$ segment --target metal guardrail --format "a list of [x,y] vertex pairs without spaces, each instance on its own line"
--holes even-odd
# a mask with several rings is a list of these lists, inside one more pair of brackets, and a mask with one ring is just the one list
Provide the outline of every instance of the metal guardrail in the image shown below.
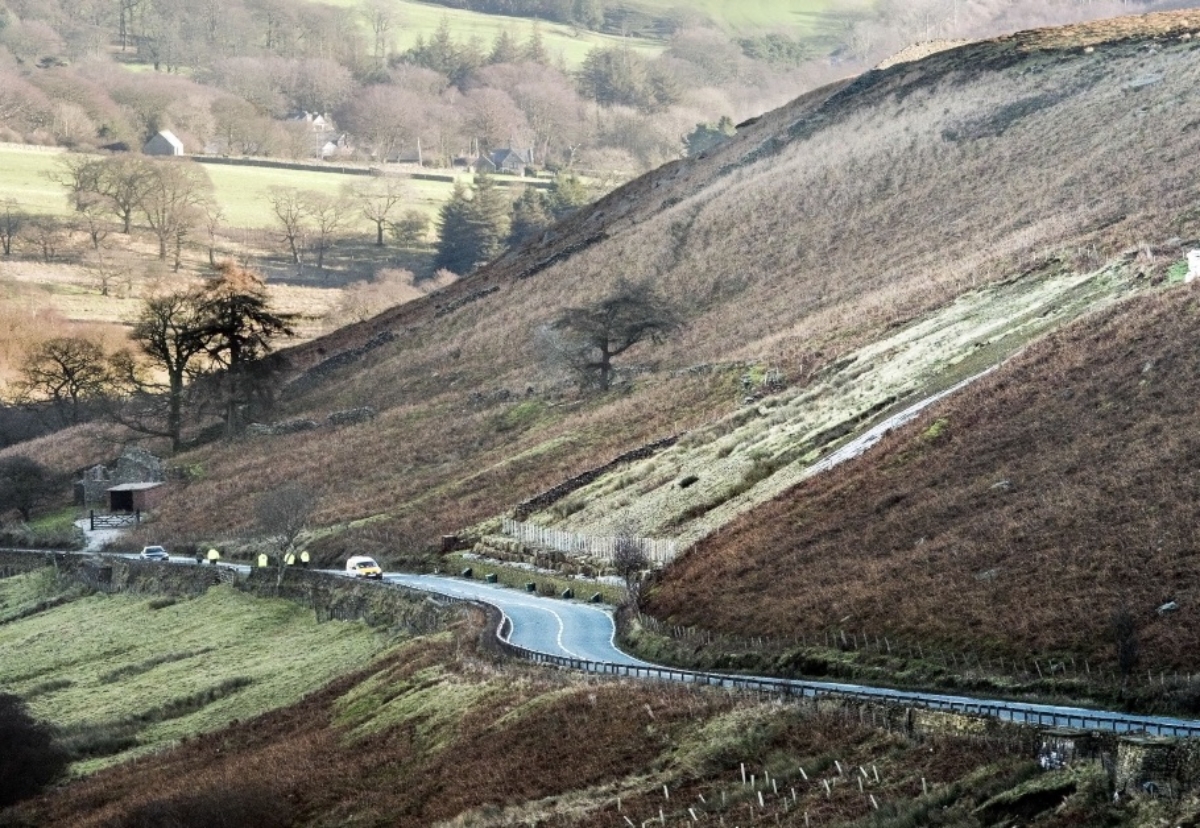
[[675,682],[765,693],[791,698],[829,697],[896,706],[914,707],[935,711],[990,718],[1030,726],[1102,731],[1133,735],[1146,735],[1179,738],[1200,738],[1200,721],[1188,721],[1062,708],[1027,703],[975,700],[888,689],[858,690],[812,681],[699,672],[664,667],[617,664],[554,655],[526,649],[507,640],[505,630],[511,631],[511,622],[504,614],[497,630],[498,643],[510,654],[538,664],[546,664],[589,673]]
[[[643,664],[639,665],[594,661],[534,651],[509,642],[514,623],[501,608],[490,604],[502,615],[496,630],[496,641],[506,652],[533,663],[550,665],[593,674],[664,681],[765,693],[791,698],[828,697],[976,716],[1039,727],[1072,728],[1128,734],[1192,739],[1200,737],[1200,721],[1133,715],[1027,703],[975,699],[880,688],[856,688],[814,681],[701,672]],[[443,595],[443,599],[451,603],[482,604],[486,602]],[[6,551],[46,554],[65,554],[44,550],[24,550],[10,549]],[[402,584],[390,584],[391,588],[414,589]]]

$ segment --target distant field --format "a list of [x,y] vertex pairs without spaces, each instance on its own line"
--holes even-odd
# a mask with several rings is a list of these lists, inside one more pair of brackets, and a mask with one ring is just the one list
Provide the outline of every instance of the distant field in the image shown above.
[[[472,37],[479,38],[484,48],[488,50],[501,31],[506,30],[521,43],[527,41],[533,24],[532,19],[497,15],[491,15],[404,0],[392,4],[400,16],[394,48],[404,50],[410,48],[420,35],[426,38],[436,30],[443,18],[448,20],[455,39],[465,41]],[[537,21],[547,53],[554,57],[560,56],[568,66],[578,66],[590,50],[598,46],[626,45],[646,55],[656,55],[664,49],[663,43],[646,39],[613,36],[546,21]],[[335,5],[360,6],[360,0],[335,0]],[[664,8],[678,4],[662,2]],[[758,0],[766,6],[771,0]]]
[[[256,227],[273,226],[276,221],[270,210],[269,191],[272,186],[317,191],[335,196],[348,188],[362,187],[373,180],[365,176],[261,167],[210,165],[203,165],[213,183],[216,197],[225,214],[225,224],[235,227]],[[416,208],[434,217],[442,204],[452,193],[452,184],[433,181],[407,180],[404,185],[413,197],[405,208]],[[360,221],[362,231],[370,231],[371,225],[365,219]]]
[[27,210],[38,213],[65,214],[69,208],[64,188],[49,179],[48,175],[56,170],[56,161],[63,154],[59,150],[15,144],[0,144],[0,198],[14,198]]
[[[32,712],[62,728],[68,740],[124,739],[135,743],[82,764],[83,771],[166,745],[186,735],[210,730],[295,701],[339,675],[365,664],[384,646],[383,638],[363,624],[334,621],[318,625],[310,609],[284,600],[265,600],[225,587],[213,587],[202,597],[169,603],[142,596],[91,596],[0,626],[0,687],[29,699]],[[6,619],[54,593],[52,572],[47,570],[0,580],[0,619]],[[64,634],[65,630],[87,630],[86,635]]]
[[[335,195],[347,188],[365,185],[371,179],[361,176],[260,167],[205,165],[205,169],[215,188],[215,195],[225,214],[225,224],[235,227],[262,227],[274,224],[268,201],[268,189],[273,186],[318,191]],[[55,172],[62,153],[18,144],[0,144],[0,193],[6,198],[13,198],[29,212],[67,216],[70,212],[65,188],[49,179],[49,175]],[[449,183],[411,180],[405,183],[412,195],[411,206],[433,216],[453,191]],[[362,230],[370,230],[369,226],[364,220]]]
[[[763,30],[780,31],[798,34],[812,34],[829,23],[830,17],[854,5],[843,0],[693,0],[685,5],[688,10],[702,13],[723,29],[739,34],[749,34]],[[633,5],[653,14],[664,14],[682,5],[674,0],[637,0]]]

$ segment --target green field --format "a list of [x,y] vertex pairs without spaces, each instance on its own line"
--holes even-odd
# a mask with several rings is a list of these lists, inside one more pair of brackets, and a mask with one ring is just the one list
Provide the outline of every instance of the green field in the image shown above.
[[[486,14],[405,0],[398,0],[393,4],[399,19],[393,48],[402,51],[412,47],[420,35],[427,38],[437,29],[442,20],[446,19],[456,40],[465,41],[473,37],[478,38],[485,49],[489,49],[498,35],[506,29],[520,44],[528,40],[533,23],[532,19]],[[569,67],[579,66],[590,49],[615,45],[625,45],[647,56],[655,56],[663,50],[665,44],[656,41],[607,35],[547,21],[538,21],[545,49],[554,59],[560,56]],[[336,0],[336,5],[359,6],[362,0]],[[664,8],[678,3],[664,3]]]
[[[273,186],[316,191],[336,195],[351,187],[360,187],[370,182],[368,177],[325,172],[242,166],[205,165],[204,168],[213,184],[215,196],[225,215],[225,225],[233,227],[266,227],[275,224],[268,200],[269,189]],[[65,188],[49,179],[57,168],[56,160],[63,154],[15,144],[0,144],[0,192],[6,198],[14,198],[24,210],[32,213],[68,216],[70,209]],[[413,197],[409,206],[434,216],[452,191],[452,184],[433,181],[408,180],[404,183]],[[371,228],[364,220],[361,229],[365,232]]]
[[[738,34],[751,34],[765,30],[782,32],[795,35],[813,34],[829,23],[830,18],[840,12],[846,11],[849,4],[842,0],[693,0],[685,5],[688,10],[704,14],[720,28]],[[681,5],[677,0],[637,0],[630,5],[649,13],[664,15]]]
[[45,214],[66,214],[69,208],[66,191],[62,186],[49,179],[49,175],[57,171],[56,160],[62,156],[62,152],[52,149],[14,144],[0,144],[0,198],[15,199],[26,211]]
[[[271,211],[269,197],[270,187],[279,187],[316,191],[335,196],[349,189],[369,185],[373,179],[363,176],[311,171],[245,166],[203,165],[214,186],[215,196],[225,215],[225,225],[235,227],[264,227],[276,225],[276,220]],[[415,208],[434,216],[452,192],[452,184],[435,181],[406,180],[404,184],[412,199],[403,209]],[[363,219],[360,223],[364,233],[372,227]]]
[[[166,745],[188,734],[206,731],[291,703],[334,678],[365,664],[387,644],[381,635],[362,624],[333,621],[317,625],[311,610],[289,601],[259,598],[219,585],[201,597],[170,602],[151,596],[93,594],[0,626],[0,687],[28,699],[32,713],[60,727],[66,739],[112,746],[93,750],[103,754],[76,764],[82,773]],[[0,580],[0,622],[57,593],[51,569]]]

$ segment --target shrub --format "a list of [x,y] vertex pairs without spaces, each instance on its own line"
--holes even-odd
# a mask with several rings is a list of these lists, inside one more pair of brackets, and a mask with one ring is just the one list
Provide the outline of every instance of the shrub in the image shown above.
[[0,753],[0,809],[35,794],[62,774],[68,763],[67,752],[55,743],[53,731],[48,725],[36,721],[29,714],[22,699],[12,694],[0,693],[0,745],[4,746]]

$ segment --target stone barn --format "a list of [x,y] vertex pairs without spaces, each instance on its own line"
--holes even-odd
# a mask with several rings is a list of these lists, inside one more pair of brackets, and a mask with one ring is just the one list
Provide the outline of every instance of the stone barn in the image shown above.
[[141,512],[153,509],[160,503],[165,492],[165,484],[161,482],[143,482],[139,483],[126,483],[111,487],[107,490],[109,497],[109,511],[114,513],[119,512]]
[[181,156],[185,154],[185,150],[181,141],[170,130],[162,130],[150,139],[143,147],[143,153],[147,155],[160,156]]

